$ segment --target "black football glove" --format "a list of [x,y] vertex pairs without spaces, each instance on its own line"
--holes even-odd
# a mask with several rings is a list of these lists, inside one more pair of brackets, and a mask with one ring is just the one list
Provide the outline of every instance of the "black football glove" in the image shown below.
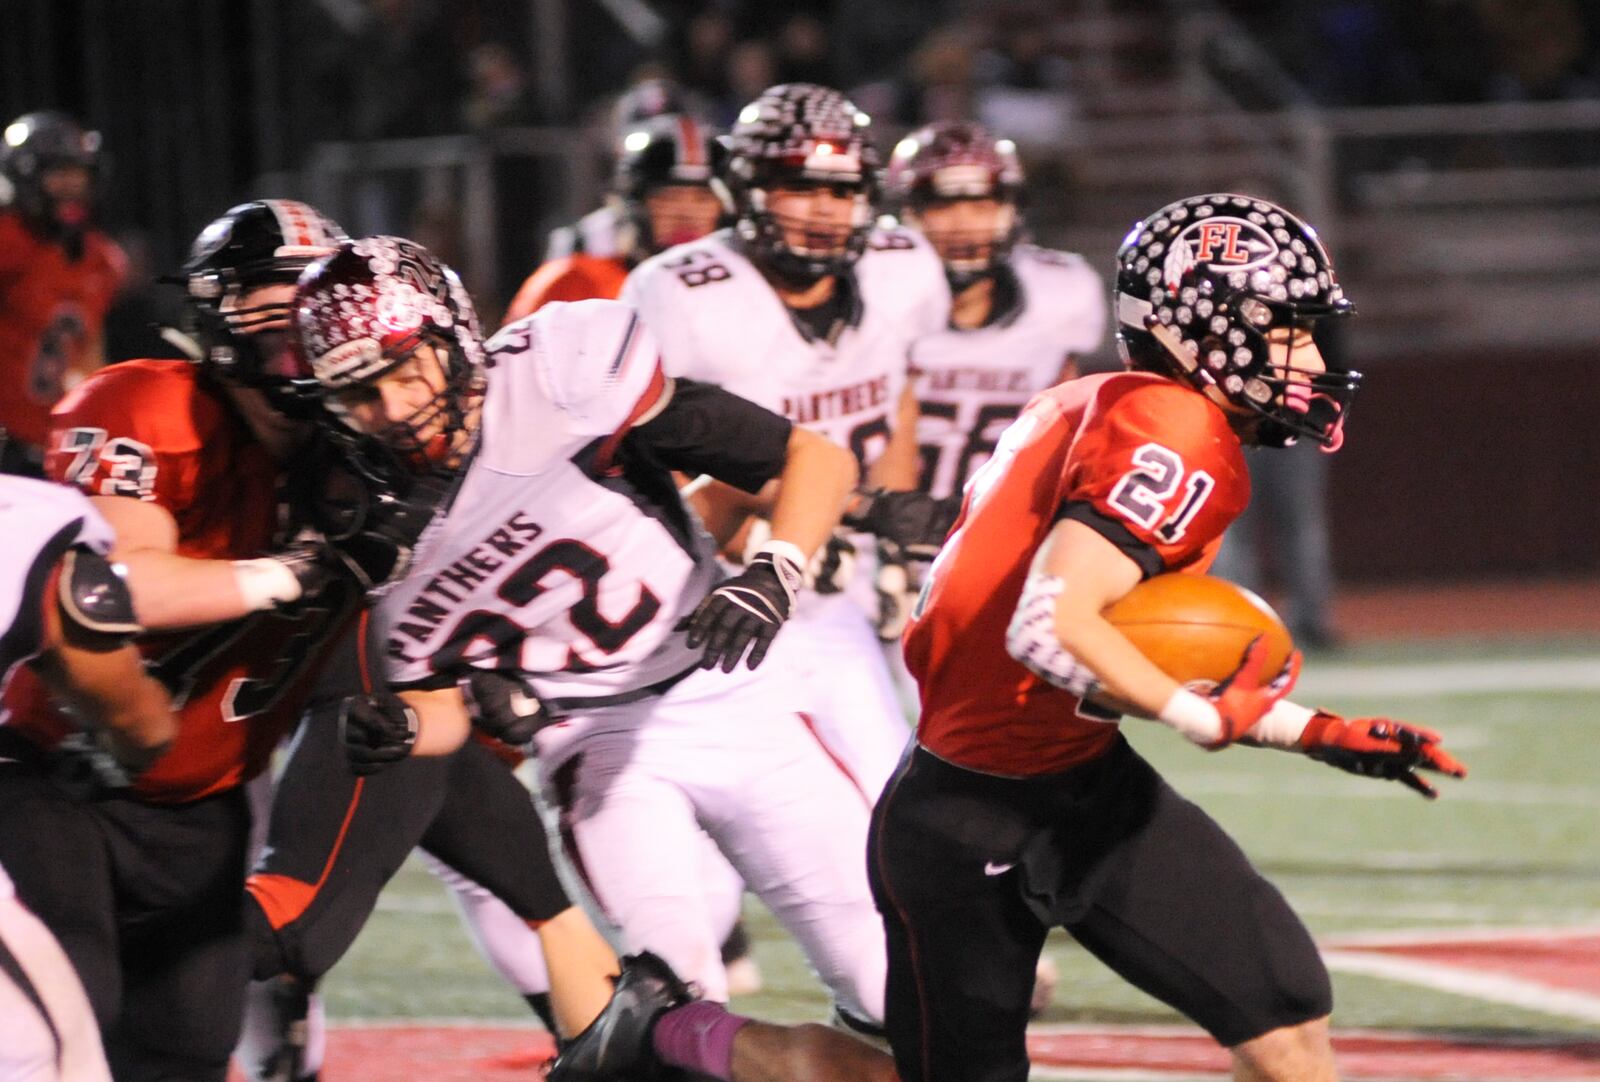
[[731,672],[749,647],[748,667],[754,669],[762,662],[777,632],[792,610],[796,593],[803,582],[804,571],[794,546],[775,541],[752,556],[741,573],[727,580],[711,592],[679,626],[688,632],[687,645],[692,649],[706,646],[700,667],[709,669],[720,666],[724,672]]
[[521,747],[530,743],[538,731],[556,720],[547,713],[538,699],[522,679],[515,675],[496,670],[476,670],[460,681],[474,728],[513,747]]
[[281,551],[269,554],[266,558],[282,565],[292,573],[300,588],[300,595],[292,602],[279,602],[279,606],[295,604],[302,600],[316,596],[325,588],[335,575],[338,564],[323,541],[308,531]]
[[855,572],[857,553],[855,543],[846,532],[835,531],[822,548],[813,558],[807,570],[808,584],[817,594],[826,595],[839,593],[846,589]]
[[961,499],[959,495],[937,499],[923,492],[864,489],[857,491],[851,507],[841,521],[846,527],[868,533],[898,545],[908,559],[927,561],[935,557],[960,513]]
[[340,734],[352,772],[362,776],[374,773],[409,756],[417,737],[419,723],[415,711],[393,692],[382,690],[370,694],[348,697],[341,705],[339,720]]
[[880,538],[877,547],[877,567],[873,578],[878,611],[873,626],[880,640],[887,643],[899,641],[915,607],[917,592],[906,554],[894,542]]

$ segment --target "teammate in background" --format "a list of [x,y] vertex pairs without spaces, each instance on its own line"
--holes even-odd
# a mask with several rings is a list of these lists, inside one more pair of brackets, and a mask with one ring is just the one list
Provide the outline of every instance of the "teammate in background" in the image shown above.
[[[0,852],[22,898],[50,923],[85,984],[118,1079],[222,1079],[239,1027],[249,963],[243,906],[250,817],[244,790],[297,717],[320,659],[355,609],[359,592],[333,577],[322,551],[280,537],[277,485],[296,432],[269,402],[284,341],[280,330],[211,354],[201,362],[137,360],[103,369],[72,390],[53,413],[46,467],[52,477],[80,487],[118,533],[113,557],[127,567],[135,606],[148,633],[138,642],[152,671],[173,693],[181,723],[171,751],[114,799],[77,799],[50,787],[50,761],[71,724],[48,700],[45,687],[25,670],[13,681],[6,702],[18,766],[0,776],[0,800],[29,799],[29,816],[0,816]],[[270,326],[274,312],[239,290],[237,278],[221,272],[195,284],[223,320]],[[304,259],[332,242],[329,224],[299,204],[275,204],[268,213],[281,214],[285,241]],[[234,239],[228,228],[212,228],[197,243],[207,257]]]
[[1120,249],[1114,302],[1127,372],[1081,378],[1035,397],[967,488],[961,517],[935,563],[904,645],[924,706],[916,744],[875,809],[869,863],[889,943],[888,1031],[903,1082],[1025,1079],[1029,986],[1048,928],[1059,924],[1121,976],[1195,1020],[1232,1052],[1236,1079],[1315,1082],[1336,1076],[1326,1024],[1332,1001],[1327,975],[1306,928],[1215,822],[1172,790],[1120,735],[1113,716],[1090,701],[1102,691],[1213,751],[1238,741],[1293,750],[1360,774],[1395,779],[1432,796],[1417,768],[1465,775],[1431,731],[1380,718],[1350,720],[1288,702],[1299,656],[1280,674],[1263,673],[1262,643],[1253,643],[1232,678],[1205,694],[1179,687],[1100,615],[1149,574],[1205,572],[1223,530],[1249,499],[1242,448],[1310,440],[1335,450],[1359,375],[1327,369],[1311,338],[1314,321],[1351,312],[1316,233],[1283,208],[1251,197],[1217,193],[1174,202],[1134,227]]
[[[693,118],[697,124],[706,113],[679,85],[669,79],[652,78],[643,80],[620,95],[611,111],[606,142],[612,154],[619,159],[624,153],[623,141],[628,133],[660,118]],[[574,224],[557,228],[549,235],[544,260],[546,264],[578,253],[603,259],[616,258],[624,254],[622,237],[624,231],[623,208],[609,198],[602,206],[586,214]]]
[[[177,729],[166,690],[144,671],[141,656],[128,640],[140,627],[120,571],[106,560],[114,539],[112,530],[84,496],[65,487],[27,479],[0,477],[0,530],[7,539],[0,574],[0,690],[19,666],[30,661],[52,692],[68,704],[85,727],[82,758],[62,763],[87,770],[96,766],[137,775],[169,747]],[[0,1078],[97,1082],[110,1079],[93,1014],[81,983],[53,935],[16,897],[10,880],[0,866]],[[0,817],[21,817],[31,812],[25,789],[0,782]],[[20,766],[0,760],[0,775]],[[63,773],[59,784],[71,785],[71,777]]]
[[[907,386],[907,355],[914,341],[946,325],[949,298],[938,259],[918,234],[902,228],[876,229],[877,155],[867,136],[868,118],[836,91],[808,83],[772,86],[742,111],[729,139],[729,158],[722,179],[735,226],[655,256],[632,272],[622,294],[660,339],[665,372],[725,387],[851,449],[875,486],[914,489],[917,480],[916,403]],[[874,800],[905,747],[908,731],[873,627],[893,636],[901,590],[882,611],[868,552],[842,593],[805,595],[796,614],[796,630],[775,645],[779,663],[799,674],[808,689],[808,716],[870,802]],[[707,494],[711,501],[736,496],[724,487]],[[707,521],[720,517],[715,507],[707,507]]]
[[1105,303],[1101,279],[1079,255],[1017,243],[1024,231],[1020,208],[1024,175],[1013,144],[970,122],[945,122],[922,128],[897,144],[885,173],[886,197],[903,222],[923,233],[941,259],[953,299],[949,326],[916,340],[911,349],[912,385],[919,407],[918,433],[922,456],[919,488],[940,499],[958,493],[992,452],[999,435],[1034,394],[1077,375],[1076,358],[1097,349],[1105,334]]
[[644,120],[621,136],[618,158],[606,204],[614,225],[615,246],[603,254],[585,250],[550,259],[525,281],[510,305],[505,322],[523,318],[551,300],[616,299],[630,268],[663,248],[698,239],[715,229],[722,214],[722,204],[711,188],[721,144],[697,121],[685,115],[663,115]]
[[125,271],[126,258],[112,239],[92,226],[100,137],[59,112],[34,112],[15,119],[0,132],[0,472],[42,476],[49,411],[65,392],[102,364],[101,327]]
[[[796,938],[846,1010],[875,1018],[882,987],[881,931],[872,915],[859,853],[866,808],[794,711],[800,693],[783,670],[759,667],[791,609],[807,558],[829,536],[857,473],[850,454],[725,390],[664,376],[651,333],[627,306],[599,300],[549,306],[480,343],[460,283],[423,248],[396,237],[354,241],[301,276],[295,307],[300,347],[329,398],[331,424],[401,496],[422,478],[447,478],[453,495],[402,581],[378,599],[374,620],[390,687],[349,701],[342,720],[349,753],[358,772],[456,747],[474,720],[458,682],[470,677],[480,727],[536,745],[543,782],[562,808],[563,831],[595,896],[632,948],[659,949],[720,1000],[722,969],[693,859],[702,827]],[[622,996],[630,970],[607,1012],[573,1044],[565,1070],[593,1078],[638,1055],[725,1078],[736,1025],[717,1003],[682,1004],[691,1013],[615,1040],[615,1027],[642,1013]],[[771,540],[740,574],[723,581],[711,542],[679,500],[672,469],[757,490],[776,479]],[[872,1052],[852,1037],[828,1031],[845,1064]],[[810,1032],[777,1028],[777,1039],[813,1042]]]

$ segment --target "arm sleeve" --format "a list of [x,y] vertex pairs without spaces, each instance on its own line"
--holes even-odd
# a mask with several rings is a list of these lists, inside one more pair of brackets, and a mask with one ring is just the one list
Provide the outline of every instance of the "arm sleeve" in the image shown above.
[[693,475],[704,473],[752,494],[783,472],[792,425],[787,419],[719,387],[680,378],[673,383],[671,398],[659,413],[630,431],[628,442],[647,448],[657,460],[670,468]]
[[1147,575],[1183,568],[1208,559],[1222,532],[1249,500],[1249,485],[1239,445],[1220,410],[1197,393],[1171,382],[1147,382],[1094,409],[1087,417],[1067,461],[1058,516],[1086,523],[1132,558]]

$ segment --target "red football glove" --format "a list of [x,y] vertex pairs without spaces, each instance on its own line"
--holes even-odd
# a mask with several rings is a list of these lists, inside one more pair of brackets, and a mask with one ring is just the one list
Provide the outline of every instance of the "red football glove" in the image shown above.
[[1437,790],[1415,771],[1421,768],[1460,778],[1467,776],[1467,768],[1442,749],[1440,733],[1385,718],[1346,719],[1320,710],[1307,725],[1300,738],[1299,748],[1311,758],[1359,775],[1401,782],[1429,799],[1437,798]]
[[1300,671],[1302,657],[1299,651],[1293,651],[1279,674],[1266,683],[1261,683],[1267,647],[1263,636],[1257,636],[1247,648],[1238,668],[1211,691],[1207,697],[1215,708],[1222,724],[1222,736],[1207,746],[1211,751],[1223,748],[1239,739],[1261,719],[1275,704],[1292,690]]

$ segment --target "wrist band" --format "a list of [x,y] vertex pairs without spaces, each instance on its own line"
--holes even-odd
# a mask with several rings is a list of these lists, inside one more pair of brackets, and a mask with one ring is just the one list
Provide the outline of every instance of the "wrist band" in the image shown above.
[[1280,700],[1244,735],[1260,744],[1281,748],[1294,749],[1300,747],[1300,739],[1310,721],[1316,714],[1313,710],[1285,700]]
[[303,592],[301,584],[291,569],[281,562],[270,558],[232,561],[236,586],[249,611],[264,610],[299,599]]
[[1214,745],[1223,737],[1223,728],[1221,718],[1215,706],[1204,697],[1181,687],[1170,697],[1158,716],[1161,721],[1174,728],[1191,741],[1202,746]]

